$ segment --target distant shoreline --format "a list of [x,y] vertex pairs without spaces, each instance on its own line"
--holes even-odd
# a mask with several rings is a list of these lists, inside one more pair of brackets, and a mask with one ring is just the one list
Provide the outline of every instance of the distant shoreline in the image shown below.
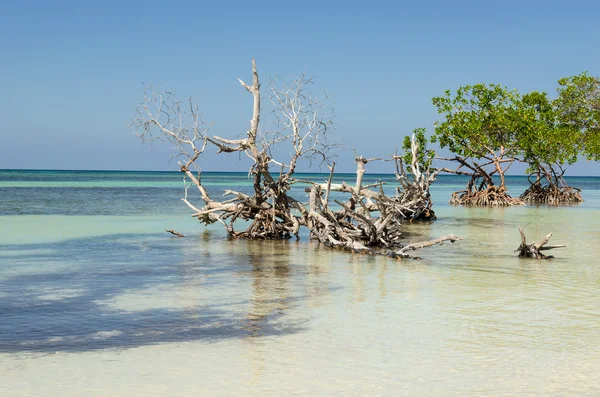
[[[0,172],[24,172],[47,173],[53,172],[68,173],[145,173],[168,174],[180,174],[180,171],[171,170],[167,171],[163,170],[92,170],[62,169],[0,169]],[[242,175],[247,175],[247,172],[237,171],[202,171],[203,174],[219,174]],[[600,175],[565,175],[566,178],[598,178]],[[326,172],[296,172],[296,174],[303,175],[318,175],[329,174]],[[508,174],[506,178],[516,178],[527,177],[527,174]],[[378,175],[393,176],[393,173],[376,173],[367,172],[364,174],[373,175]],[[441,174],[437,177],[450,177],[459,178],[462,176],[451,174]],[[355,174],[354,172],[339,172],[338,175],[344,175]]]

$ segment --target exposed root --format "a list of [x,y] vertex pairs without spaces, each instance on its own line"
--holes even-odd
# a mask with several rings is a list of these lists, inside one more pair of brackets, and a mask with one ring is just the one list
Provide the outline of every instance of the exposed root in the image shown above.
[[464,190],[453,193],[449,202],[452,205],[481,206],[509,206],[524,205],[524,201],[520,198],[514,198],[508,195],[506,187],[492,185],[483,190]]
[[554,205],[559,204],[579,203],[583,201],[581,194],[581,190],[577,188],[567,186],[561,187],[551,184],[544,186],[539,181],[535,181],[520,197],[523,201],[530,203],[542,203]]
[[430,185],[436,180],[437,176],[441,170],[433,170],[429,164],[419,165],[420,150],[427,150],[420,147],[416,134],[413,134],[410,141],[410,164],[404,164],[404,160],[402,156],[393,155],[396,165],[396,171],[395,175],[397,180],[400,185],[397,189],[396,193],[395,202],[403,208],[400,212],[403,218],[411,221],[424,220],[436,220],[435,212],[431,209],[433,204],[429,190]]
[[397,189],[396,196],[392,198],[393,202],[400,207],[399,213],[402,219],[405,219],[411,221],[431,221],[436,219],[435,213],[432,209],[432,203],[429,191],[429,184],[423,187],[416,183],[401,181],[404,182],[402,187]]
[[425,208],[419,213],[410,220],[413,221],[432,221],[436,219],[437,219],[437,217],[432,209],[428,208]]
[[550,259],[554,257],[550,255],[543,255],[540,251],[566,247],[565,245],[560,245],[550,246],[546,245],[553,233],[550,233],[542,239],[536,243],[532,244],[527,244],[525,235],[523,229],[519,226],[519,230],[521,237],[521,244],[515,252],[518,252],[518,258]]
[[[280,130],[273,134],[259,134],[261,103],[260,85],[254,60],[252,66],[252,84],[240,83],[253,97],[253,112],[250,128],[243,139],[230,139],[208,135],[210,126],[204,126],[196,105],[191,101],[179,101],[170,93],[147,94],[134,122],[142,139],[153,140],[164,136],[179,149],[180,169],[183,174],[184,194],[182,200],[193,212],[193,216],[206,225],[221,223],[230,238],[265,239],[281,240],[299,236],[300,228],[307,228],[311,236],[328,246],[364,253],[385,253],[398,249],[393,255],[404,258],[406,251],[441,243],[437,241],[404,247],[401,243],[401,223],[407,220],[434,219],[429,188],[439,171],[419,164],[419,145],[414,134],[411,143],[411,164],[405,169],[401,157],[392,156],[397,165],[396,176],[400,186],[393,198],[385,194],[382,182],[370,185],[363,184],[366,163],[373,160],[356,156],[357,170],[355,184],[332,184],[335,163],[331,165],[329,178],[326,184],[308,180],[296,180],[294,176],[298,161],[322,159],[327,162],[330,148],[326,136],[330,121],[322,115],[325,107],[303,90],[310,81],[302,78],[280,88],[272,87],[271,98]],[[253,192],[224,191],[225,199],[215,199],[202,182],[202,175],[196,163],[208,145],[218,147],[218,153],[243,153],[253,161],[248,174],[252,181]],[[291,195],[293,183],[309,183],[309,204]],[[288,160],[276,159],[272,152],[275,146],[290,149]],[[188,199],[188,189],[197,188],[202,206]],[[337,200],[330,196],[330,192],[337,192]],[[453,235],[442,241],[457,240]],[[171,230],[173,235],[181,235]]]

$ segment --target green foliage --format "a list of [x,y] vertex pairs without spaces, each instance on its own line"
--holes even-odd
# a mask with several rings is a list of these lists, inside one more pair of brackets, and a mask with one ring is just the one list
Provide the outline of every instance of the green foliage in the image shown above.
[[579,134],[577,130],[560,123],[556,105],[556,101],[550,101],[546,93],[534,91],[523,96],[524,120],[518,143],[522,154],[522,159],[529,164],[528,172],[532,173],[544,169],[562,168],[575,162],[581,150]]
[[[430,168],[435,157],[435,151],[427,148],[428,140],[425,135],[426,129],[424,128],[418,128],[413,131],[413,133],[416,142],[419,148],[418,153],[417,163],[422,171],[425,171]],[[405,135],[402,148],[404,153],[403,156],[403,161],[406,165],[409,171],[412,171],[412,163],[413,159],[411,137]]]
[[511,91],[504,87],[492,84],[478,84],[471,86],[466,86],[459,88],[454,96],[450,91],[446,91],[445,96],[433,98],[433,103],[439,113],[445,115],[445,121],[436,123],[433,141],[439,141],[440,146],[448,149],[461,157],[478,159],[495,157],[494,152],[502,151],[505,156],[514,153],[517,133],[521,120],[518,105],[521,96],[515,91]]
[[514,160],[528,162],[530,172],[539,172],[543,170],[546,175],[553,174],[554,181],[562,175],[562,169],[575,162],[580,155],[584,155],[589,159],[600,160],[600,78],[583,74],[560,79],[557,98],[551,101],[546,93],[534,91],[521,96],[518,92],[495,84],[479,84],[459,88],[454,95],[448,90],[444,96],[433,98],[433,103],[439,113],[445,115],[445,120],[437,123],[432,141],[439,141],[440,145],[473,164],[480,160],[489,167],[495,162],[495,169],[485,171],[473,165],[477,172],[492,174],[496,172],[502,175],[504,171],[499,165],[498,161]]
[[590,76],[587,71],[575,76],[563,78],[559,80],[558,96],[554,104],[556,109],[558,120],[563,130],[573,130],[579,133],[579,149],[581,153],[589,159],[596,160],[600,160],[600,77]]

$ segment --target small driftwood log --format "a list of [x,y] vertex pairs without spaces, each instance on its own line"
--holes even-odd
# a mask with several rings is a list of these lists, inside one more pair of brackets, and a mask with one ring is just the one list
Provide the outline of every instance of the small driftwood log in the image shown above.
[[442,245],[445,241],[449,241],[453,243],[458,240],[462,240],[462,238],[452,234],[446,235],[433,240],[422,242],[415,243],[407,245],[396,251],[395,252],[391,251],[387,255],[394,258],[410,258],[419,259],[410,256],[406,252],[417,250],[422,248],[429,247],[435,245]]
[[518,252],[518,257],[523,258],[548,259],[554,258],[550,255],[543,255],[540,251],[566,247],[565,245],[556,245],[550,246],[546,245],[553,233],[550,233],[543,238],[539,241],[533,244],[527,244],[526,239],[525,233],[521,227],[519,227],[519,231],[521,236],[521,244],[515,252]]
[[174,235],[178,237],[185,237],[184,235],[174,230],[170,229],[166,229],[165,231]]

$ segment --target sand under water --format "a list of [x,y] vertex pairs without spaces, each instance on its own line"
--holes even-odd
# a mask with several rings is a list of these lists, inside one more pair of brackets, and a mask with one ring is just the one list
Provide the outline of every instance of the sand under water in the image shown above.
[[[468,208],[447,206],[450,192],[460,188],[460,180],[441,177],[432,190],[438,222],[405,226],[407,240],[411,242],[454,232],[465,240],[420,251],[422,261],[403,261],[337,252],[308,241],[267,242],[229,241],[219,228],[204,229],[188,216],[186,207],[180,201],[181,181],[178,173],[0,172],[0,396],[289,396],[599,396],[600,387],[600,178],[573,178],[583,188],[584,204],[564,207]],[[554,252],[552,261],[519,260],[514,253],[520,242],[517,227],[522,225],[532,240],[553,232],[552,243],[568,245]],[[233,184],[248,184],[242,174],[208,174],[208,183],[214,191]],[[524,179],[513,178],[514,195],[524,190]],[[173,228],[188,236],[182,240],[163,232]]]

